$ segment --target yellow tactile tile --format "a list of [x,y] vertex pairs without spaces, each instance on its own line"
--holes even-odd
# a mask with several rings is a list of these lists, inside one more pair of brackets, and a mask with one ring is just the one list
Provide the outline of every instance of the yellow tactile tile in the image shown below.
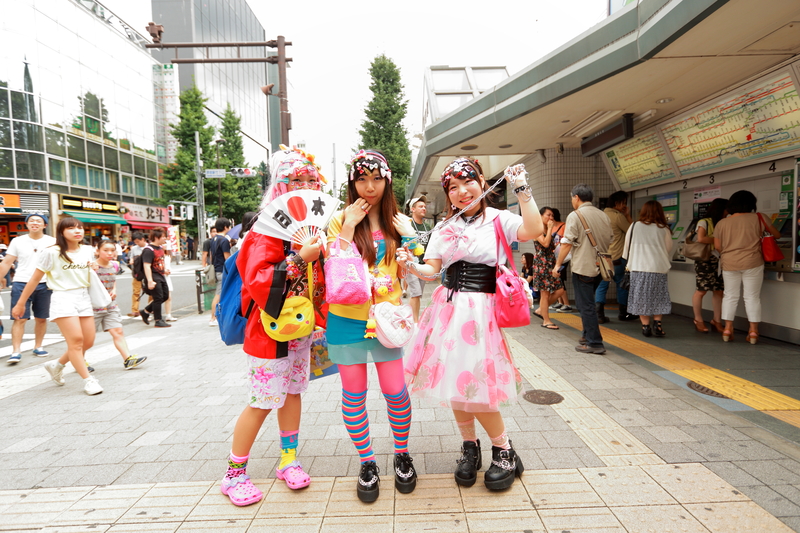
[[[158,522],[156,523],[118,523],[109,528],[106,533],[175,533],[184,524],[181,522]],[[58,531],[61,531],[59,527]]]
[[574,508],[583,507],[605,507],[603,501],[584,477],[577,469],[564,470],[534,471],[523,476],[523,482],[536,509]]
[[515,511],[511,513],[500,511],[490,512],[470,513],[466,514],[467,522],[470,533],[517,533],[521,532],[542,533],[546,531],[543,524],[536,511]]
[[17,531],[23,529],[44,527],[51,523],[60,515],[87,494],[94,487],[76,487],[74,488],[48,489],[40,489],[27,493],[26,498],[10,506],[4,511],[0,520],[0,530],[9,531]]
[[645,466],[641,468],[673,497],[680,503],[727,502],[748,501],[747,497],[703,465],[695,463],[679,464]]
[[[362,533],[379,532],[390,532],[394,530],[394,517],[391,515],[380,515],[376,516],[361,516],[356,519],[352,517],[333,517],[329,516],[324,518],[318,533],[349,533],[358,532]],[[278,533],[285,533],[288,531],[295,533],[294,526],[289,529],[282,530]]]
[[452,474],[436,474],[419,477],[415,490],[409,494],[395,493],[395,514],[428,514],[432,513],[441,514],[460,513],[464,511],[458,486],[454,481]]
[[578,430],[602,429],[615,426],[617,422],[597,407],[587,408],[575,408],[577,409],[558,407],[559,414],[568,425],[572,428]]
[[539,510],[539,515],[548,531],[557,532],[568,531],[572,533],[625,533],[627,532],[609,508],[599,508],[546,509]]
[[613,507],[612,511],[625,528],[628,533],[709,533],[706,528],[680,505]]
[[[533,506],[524,485],[520,482],[520,478],[516,478],[514,483],[509,489],[502,491],[490,491],[483,484],[482,474],[477,481],[472,487],[460,487],[462,502],[465,512],[472,512],[493,511],[500,509],[511,511],[518,510],[532,510]],[[523,473],[523,478],[528,474]]]
[[361,516],[393,515],[396,491],[393,484],[393,476],[384,476],[385,481],[380,485],[380,494],[377,501],[369,504],[363,503],[358,500],[356,492],[356,476],[337,478],[333,486],[325,513],[326,518],[332,516],[344,516],[348,517]]
[[639,441],[624,428],[619,426],[608,429],[574,430],[575,432],[587,445],[597,455],[601,457],[608,456],[614,456],[636,454],[648,454],[653,452],[650,449]]
[[294,517],[290,518],[258,518],[252,521],[247,533],[284,533],[288,532],[295,533],[317,533],[321,531],[320,527],[323,521],[323,517],[315,517],[307,518]]
[[639,467],[600,467],[596,468],[582,468],[578,470],[584,476],[592,487],[609,507],[618,506],[626,506],[673,505],[678,503],[674,498]]
[[764,411],[765,413],[770,415],[796,427],[800,427],[800,411],[796,410],[789,410],[785,411]]
[[632,454],[616,456],[602,456],[601,459],[605,462],[607,466],[633,466],[656,465],[662,465],[666,462],[657,455],[653,453],[647,453],[645,454]]
[[226,520],[218,520],[190,521],[184,522],[176,533],[245,533],[254,531],[250,526],[252,521],[248,519],[244,520],[236,520],[232,519]]
[[[298,490],[289,489],[283,481],[275,480],[267,492],[255,518],[271,518],[297,516],[298,517],[324,517],[335,478],[329,477],[315,477],[309,486]],[[265,490],[262,484],[257,485]]]
[[432,532],[439,533],[469,533],[466,517],[464,513],[456,513],[452,514],[430,514],[414,516],[412,515],[401,515],[395,516],[394,523],[394,530],[398,532],[409,533],[428,533]]
[[201,483],[165,483],[156,485],[151,489],[140,499],[119,519],[117,523],[167,522],[184,521],[197,504],[213,485],[210,481]]
[[218,520],[228,520],[232,521],[241,520],[252,520],[262,505],[256,504],[241,507],[232,504],[229,498],[221,493],[218,487],[215,486],[205,495],[187,517],[187,521]]
[[754,532],[789,533],[793,530],[752,501],[743,502],[685,504],[684,507],[702,524],[713,533],[750,533]]

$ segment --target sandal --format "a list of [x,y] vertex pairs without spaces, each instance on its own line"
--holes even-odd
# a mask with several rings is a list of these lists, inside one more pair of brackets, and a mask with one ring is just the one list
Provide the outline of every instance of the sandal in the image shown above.
[[539,318],[539,319],[543,320],[543,316],[539,313],[538,314],[535,310],[531,312],[533,313],[532,314]]
[[711,320],[710,323],[716,330],[719,334],[724,332],[724,326],[722,322],[714,321],[716,320]]
[[233,504],[237,506],[246,506],[260,501],[263,497],[263,492],[258,489],[250,480],[249,474],[242,474],[236,477],[228,479],[228,478],[223,479],[220,487],[222,494],[228,496]]
[[[697,321],[699,320],[693,320],[697,331],[699,332],[708,333],[709,329],[705,326],[705,324],[703,320]],[[713,320],[712,323],[713,325]]]
[[294,461],[282,469],[276,469],[276,474],[277,478],[286,482],[286,484],[290,489],[295,490],[306,487],[310,484],[311,480],[310,476],[304,471],[299,461]]
[[723,342],[729,342],[733,340],[732,333],[732,331],[728,330],[723,330],[722,334],[722,338]]
[[753,345],[757,344],[758,340],[758,333],[754,332],[748,332],[747,336],[746,337],[746,342],[748,342]]
[[540,327],[546,328],[552,330],[556,330],[560,329],[559,326],[558,326],[553,323],[544,323],[540,325],[542,326]]

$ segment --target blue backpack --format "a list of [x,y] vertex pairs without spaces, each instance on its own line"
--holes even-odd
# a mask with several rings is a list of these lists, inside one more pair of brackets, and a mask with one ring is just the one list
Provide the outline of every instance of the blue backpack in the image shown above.
[[225,261],[221,283],[221,295],[215,311],[218,322],[221,339],[228,346],[244,343],[245,331],[247,321],[254,305],[254,301],[251,301],[246,312],[242,315],[242,287],[243,283],[236,263],[239,251],[237,251]]

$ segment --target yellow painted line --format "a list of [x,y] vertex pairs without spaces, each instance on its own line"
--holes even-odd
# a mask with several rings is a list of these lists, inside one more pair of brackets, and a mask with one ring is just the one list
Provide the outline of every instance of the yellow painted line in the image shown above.
[[[604,343],[620,348],[661,367],[755,409],[777,418],[796,427],[800,427],[800,401],[757,384],[629,336],[600,325]],[[574,315],[562,316],[557,314],[553,318],[580,331],[582,327],[580,316]],[[779,416],[783,411],[787,414]]]

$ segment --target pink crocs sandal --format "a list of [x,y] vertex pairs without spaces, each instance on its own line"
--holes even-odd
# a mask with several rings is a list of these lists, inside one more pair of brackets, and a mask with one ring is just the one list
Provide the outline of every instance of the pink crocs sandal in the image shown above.
[[220,487],[222,494],[228,496],[233,504],[239,506],[247,506],[259,502],[263,497],[263,493],[250,481],[250,477],[244,473],[236,477],[228,479],[223,479]]
[[303,488],[309,485],[311,481],[310,477],[303,469],[299,461],[294,461],[282,469],[276,469],[277,479],[284,480],[289,488],[294,490]]

